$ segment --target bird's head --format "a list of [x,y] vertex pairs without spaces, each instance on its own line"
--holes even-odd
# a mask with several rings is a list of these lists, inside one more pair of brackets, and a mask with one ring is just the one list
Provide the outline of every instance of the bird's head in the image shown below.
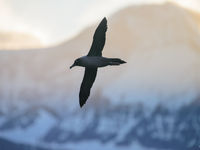
[[76,59],[73,64],[73,65],[70,66],[70,69],[74,67],[75,66],[80,66],[80,59]]

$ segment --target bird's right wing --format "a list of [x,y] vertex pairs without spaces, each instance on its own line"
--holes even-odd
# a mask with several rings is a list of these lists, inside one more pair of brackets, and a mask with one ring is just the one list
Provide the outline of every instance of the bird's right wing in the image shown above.
[[98,26],[94,34],[93,38],[93,42],[89,52],[87,56],[102,56],[102,51],[104,47],[106,38],[107,25],[107,21],[105,17],[104,18]]
[[97,72],[97,68],[85,68],[85,72],[83,80],[80,88],[79,99],[80,107],[82,107],[84,105],[88,98],[90,94],[90,90],[95,80]]

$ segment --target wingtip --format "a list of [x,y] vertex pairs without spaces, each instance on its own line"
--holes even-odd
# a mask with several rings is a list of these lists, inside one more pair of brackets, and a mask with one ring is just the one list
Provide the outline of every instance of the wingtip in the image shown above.
[[105,31],[107,31],[107,20],[105,16],[102,21],[103,24],[105,24]]
[[107,22],[107,18],[105,16],[102,20],[102,22]]
[[85,103],[80,103],[80,108],[82,108]]
[[82,99],[79,99],[79,104],[81,109],[85,103],[86,102]]

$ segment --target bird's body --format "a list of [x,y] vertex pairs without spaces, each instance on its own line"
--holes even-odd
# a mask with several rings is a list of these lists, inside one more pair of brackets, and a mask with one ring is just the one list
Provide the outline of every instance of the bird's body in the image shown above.
[[107,30],[107,21],[105,17],[101,22],[97,28],[93,37],[93,42],[89,52],[87,56],[79,57],[81,58],[76,59],[74,63],[70,68],[77,66],[85,67],[85,72],[83,80],[81,86],[79,96],[79,102],[81,107],[84,105],[88,98],[90,94],[90,90],[95,80],[97,72],[97,69],[100,67],[104,67],[110,65],[119,65],[125,63],[127,63],[126,62],[118,58],[110,58],[102,57],[102,51],[105,44],[105,34]]
[[104,67],[110,65],[121,65],[119,64],[124,62],[123,61],[117,58],[110,58],[95,56],[84,56],[80,58],[79,57],[80,62],[80,66],[85,67],[91,68],[95,68]]

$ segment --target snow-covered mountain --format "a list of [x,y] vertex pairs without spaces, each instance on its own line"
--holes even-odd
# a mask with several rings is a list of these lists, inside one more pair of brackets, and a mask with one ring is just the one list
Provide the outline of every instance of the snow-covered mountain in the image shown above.
[[199,102],[200,78],[200,40],[198,15],[172,4],[168,3],[163,5],[153,5],[135,6],[129,7],[120,11],[108,19],[108,25],[107,40],[103,55],[109,57],[119,57],[129,62],[122,66],[99,69],[96,81],[92,90],[90,98],[84,108],[80,109],[78,103],[78,96],[79,88],[83,75],[83,68],[77,68],[69,71],[69,66],[73,63],[74,59],[87,53],[91,45],[93,33],[96,26],[89,27],[72,39],[58,46],[43,49],[16,51],[0,51],[0,126],[0,137],[7,140],[30,145],[37,148],[41,147],[45,149],[64,149],[81,150],[85,149],[124,150],[130,150],[134,149],[141,150],[198,150],[200,143],[200,120],[199,116],[200,112]]
[[26,49],[37,48],[41,48],[42,46],[41,42],[40,41],[40,40],[33,36],[28,34],[23,33],[11,32],[0,32],[0,50],[13,50]]
[[[177,110],[172,110],[163,105],[158,105],[153,111],[149,109],[142,104],[137,104],[129,105],[123,104],[114,106],[109,100],[104,100],[104,105],[97,106],[91,105],[85,110],[66,111],[65,116],[61,117],[58,113],[49,110],[42,107],[32,110],[27,110],[20,114],[16,114],[11,116],[1,116],[0,133],[2,138],[8,139],[17,143],[24,143],[32,145],[32,147],[40,147],[54,149],[61,149],[65,148],[77,150],[86,149],[99,149],[112,150],[131,149],[146,150],[148,149],[163,150],[171,149],[169,150],[197,150],[199,147],[200,128],[199,127],[200,120],[199,116],[200,110],[199,99],[188,105],[186,105]],[[67,110],[70,107],[66,107]]]

